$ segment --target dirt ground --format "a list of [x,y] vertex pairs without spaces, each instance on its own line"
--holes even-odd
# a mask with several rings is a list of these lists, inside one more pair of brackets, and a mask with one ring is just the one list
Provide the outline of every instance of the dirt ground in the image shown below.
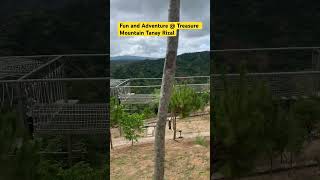
[[[207,180],[210,178],[210,145],[209,141],[210,131],[210,119],[209,115],[201,115],[199,116],[189,117],[182,119],[177,119],[177,131],[182,130],[181,135],[183,138],[176,141],[172,141],[173,135],[173,131],[168,129],[168,124],[166,128],[166,152],[165,175],[165,180],[186,180],[190,179]],[[119,129],[112,129],[112,133],[114,148],[111,152],[110,166],[111,168],[111,180],[147,180],[152,179],[153,174],[154,144],[154,136],[144,134],[144,137],[139,138],[139,141],[132,146],[130,142],[119,136]],[[195,139],[198,137],[205,137],[201,143]],[[151,128],[145,129],[150,133],[155,129]],[[181,133],[177,132],[177,137],[179,137]],[[151,119],[148,121],[155,121],[155,119]]]
[[[193,133],[206,132],[210,132],[210,118],[209,114],[205,114],[207,115],[193,116],[195,117],[189,117],[182,119],[177,119],[177,129],[178,131],[180,130],[182,131],[181,134],[182,136]],[[119,137],[121,140],[120,134],[118,129],[111,129],[111,133],[114,140],[116,142]],[[168,124],[167,122],[166,131],[166,136],[169,137],[173,137],[173,131],[168,129]],[[154,121],[157,119],[151,119],[148,121]],[[153,130],[152,126],[149,130]],[[179,136],[179,131],[178,133],[177,131],[177,136]]]
[[[203,180],[208,180],[210,177],[210,149],[209,136],[202,142],[206,142],[200,146],[194,138],[190,139],[179,139],[178,141],[168,140],[166,142],[166,147],[165,180],[186,180],[190,179]],[[154,144],[152,143],[146,143],[142,144],[137,144],[132,147],[128,146],[111,150],[111,159],[110,163],[111,167],[111,180],[147,180],[152,179],[153,172]]]

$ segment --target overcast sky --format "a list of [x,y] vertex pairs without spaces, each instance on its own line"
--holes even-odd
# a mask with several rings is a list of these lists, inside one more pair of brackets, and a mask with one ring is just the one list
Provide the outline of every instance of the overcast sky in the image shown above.
[[[126,55],[150,57],[155,57],[160,58],[165,56],[166,48],[166,37],[117,37],[117,22],[122,21],[142,21],[149,22],[168,21],[168,14],[169,0],[111,0],[110,33],[111,40],[110,48],[111,56],[121,56]],[[210,0],[181,0],[181,4],[180,21],[199,21],[203,22],[203,30],[181,30],[180,34],[178,54],[193,52],[206,51],[210,49]]]

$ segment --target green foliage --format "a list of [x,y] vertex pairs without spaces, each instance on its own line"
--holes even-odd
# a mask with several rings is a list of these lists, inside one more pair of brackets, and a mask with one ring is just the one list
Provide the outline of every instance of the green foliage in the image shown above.
[[39,157],[37,153],[38,149],[38,144],[34,141],[28,139],[28,137],[22,137],[17,135],[18,131],[15,124],[16,120],[16,112],[8,112],[0,113],[0,148],[0,169],[3,171],[0,174],[0,179],[24,179],[28,180],[39,179],[36,172],[37,166],[38,168]]
[[199,110],[204,111],[205,107],[208,105],[209,101],[210,98],[209,93],[205,92],[201,93],[197,93],[194,99],[193,108],[194,112],[195,111]]
[[[0,30],[0,54],[4,56],[11,55],[55,54],[90,53],[105,52],[106,46],[108,39],[104,37],[107,27],[104,23],[106,19],[105,12],[105,3],[101,1],[90,1],[89,4],[86,0],[58,2],[48,2],[35,0],[34,2],[24,1],[17,3],[10,2],[7,6],[1,6],[1,12],[6,12],[0,18],[0,23],[7,28]],[[45,179],[60,180],[63,176],[67,179],[85,179],[84,175],[78,174],[82,171],[87,172],[87,167],[80,165],[74,166],[68,172],[65,168],[65,164],[59,157],[42,159],[39,158],[38,151],[53,151],[58,152],[65,151],[64,147],[65,143],[62,137],[47,137],[36,140],[31,140],[26,137],[18,137],[18,133],[21,129],[16,129],[15,123],[16,119],[14,111],[4,114],[0,113],[0,179],[16,179],[29,180]],[[69,89],[75,97],[81,94],[80,100],[90,101],[96,100],[105,101],[100,97],[105,97],[105,90],[95,83],[89,82],[90,86],[84,87],[80,83],[74,82],[74,87],[82,87],[80,88]],[[105,60],[95,57],[96,58],[87,58],[93,66],[89,67],[83,60],[76,65],[86,70],[87,75],[92,76],[99,76],[103,73],[110,74]],[[66,67],[66,73],[68,77],[80,76],[76,74]],[[59,159],[59,163],[53,164],[46,159]],[[105,179],[92,176],[86,179]],[[74,67],[73,64],[66,64],[67,67]]]
[[206,104],[206,97],[204,94],[203,96],[198,94],[191,88],[185,85],[181,86],[175,86],[172,93],[171,100],[170,98],[169,110],[176,115],[180,115],[183,119],[184,118],[190,115],[190,113],[204,108]]
[[[230,87],[224,79],[225,88],[223,93],[214,96],[214,100],[213,113],[215,121],[213,123],[214,126],[212,134],[214,141],[219,141],[224,150],[217,151],[216,156],[225,157],[222,161],[217,162],[216,166],[225,176],[238,177],[250,173],[255,167],[257,161],[266,156],[270,159],[270,164],[276,155],[285,152],[299,153],[305,140],[306,128],[303,124],[304,120],[315,118],[316,108],[312,108],[312,112],[302,110],[309,107],[304,105],[297,111],[298,104],[286,111],[285,105],[279,99],[273,99],[269,90],[263,83],[257,83],[250,88],[248,86],[244,71],[242,71],[240,79],[240,83],[238,87]],[[304,119],[296,114],[303,114]]]
[[105,179],[104,175],[105,174],[100,171],[92,169],[89,165],[89,164],[83,162],[79,162],[70,168],[66,170],[62,171],[57,175],[61,177],[58,179],[65,180],[86,180],[90,179],[97,180],[101,180]]
[[38,172],[40,176],[44,180],[54,180],[58,179],[58,175],[63,171],[62,166],[59,162],[47,160],[44,159],[40,161]]
[[194,101],[193,101],[195,96],[195,92],[190,88],[185,85],[180,87],[176,86],[174,87],[170,101],[169,108],[172,113],[181,115],[183,117],[187,117],[192,111],[194,107],[193,105]]
[[298,120],[301,124],[301,128],[302,126],[307,132],[309,137],[311,135],[312,131],[314,131],[319,123],[320,119],[320,104],[318,101],[311,99],[307,99],[305,100],[301,100],[297,102],[293,105],[292,110],[294,114],[294,118]]
[[[44,137],[40,139],[32,140],[27,137],[16,136],[18,131],[15,126],[16,118],[16,112],[10,112],[0,113],[0,167],[1,171],[0,175],[0,179],[21,180],[19,179],[28,180],[73,180],[83,179],[102,180],[108,175],[106,169],[102,169],[98,167],[94,168],[87,163],[81,162],[67,169],[64,168],[65,164],[62,160],[54,161],[56,160],[48,160],[51,158],[41,158],[39,152],[41,150],[52,152],[53,151],[59,152],[63,150],[62,145],[64,143],[62,137]],[[106,167],[106,163],[104,163],[102,167]]]
[[200,146],[208,147],[208,144],[205,138],[200,136],[197,136],[195,140],[195,144],[202,145]]
[[[257,95],[249,93],[243,81],[241,83],[242,89],[238,88],[227,88],[223,94],[215,102],[214,108],[216,121],[214,124],[216,126],[214,134],[228,150],[228,157],[223,163],[218,165],[220,171],[227,176],[233,176],[231,177],[242,175],[243,172],[247,172],[254,167],[254,161],[257,157],[262,143],[256,139],[261,129],[261,121],[263,116],[257,107],[257,103],[260,101]],[[217,157],[221,152],[217,152]]]
[[41,148],[43,151],[54,152],[62,152],[64,148],[65,141],[65,137],[61,136],[46,136],[38,139],[39,142],[40,140]]
[[123,107],[118,101],[115,97],[111,97],[110,104],[110,126],[113,127],[118,126],[120,122],[120,121],[124,115],[124,112]]
[[15,177],[18,179],[28,179],[32,180],[37,178],[38,176],[40,180],[40,178],[37,174],[36,170],[39,166],[40,157],[38,153],[39,151],[39,147],[37,142],[36,141],[24,139],[24,142],[23,142],[21,147],[17,149],[15,158],[14,159],[14,164],[13,168],[15,171]]
[[[124,78],[141,77],[148,77],[146,78],[155,77],[157,78],[162,77],[163,69],[164,59],[160,59],[156,60],[149,61],[151,60],[139,61],[127,62],[115,61],[111,61],[111,67],[110,69],[111,73],[111,77],[116,78],[120,78],[120,79]],[[179,55],[177,59],[177,63],[176,76],[188,76],[209,75],[210,70],[209,59],[209,52],[200,52],[198,53],[190,53]]]
[[210,101],[210,96],[209,92],[204,92],[200,94],[200,98],[202,99],[205,105],[207,105]]
[[0,155],[1,155],[0,157],[3,158],[3,155],[11,150],[11,146],[13,141],[14,141],[16,133],[16,123],[15,125],[16,118],[16,114],[12,112],[8,112],[4,113],[1,113],[0,116]]
[[149,107],[145,107],[143,111],[144,118],[147,119],[151,118],[155,116],[155,114],[153,110],[152,106],[147,106]]
[[153,108],[158,107],[160,99],[160,93],[161,89],[154,89],[153,93],[152,93],[155,98],[155,99],[152,105],[151,105]]
[[39,167],[38,172],[41,178],[41,180],[85,180],[89,179],[96,180],[103,180],[108,175],[102,170],[94,169],[88,164],[84,162],[80,162],[68,169],[64,169],[60,167],[62,166],[59,162],[44,160],[42,160],[40,164],[40,169]]
[[124,137],[132,142],[133,145],[133,141],[138,141],[139,134],[143,131],[144,119],[144,115],[135,113],[133,114],[129,114],[125,113],[122,119],[121,118],[120,124],[122,128],[124,133]]

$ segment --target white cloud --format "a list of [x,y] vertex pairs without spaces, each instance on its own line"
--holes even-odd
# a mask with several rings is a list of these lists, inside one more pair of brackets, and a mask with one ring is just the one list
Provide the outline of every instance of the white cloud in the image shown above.
[[[111,56],[130,55],[152,57],[164,57],[165,55],[167,38],[163,37],[117,37],[117,23],[120,21],[167,21],[168,13],[169,0],[111,0],[110,33],[111,41],[110,48]],[[179,54],[189,52],[195,52],[209,50],[210,48],[210,0],[181,0],[181,8],[180,21],[202,21],[204,26],[203,30],[191,31],[180,31],[179,47],[178,52]]]

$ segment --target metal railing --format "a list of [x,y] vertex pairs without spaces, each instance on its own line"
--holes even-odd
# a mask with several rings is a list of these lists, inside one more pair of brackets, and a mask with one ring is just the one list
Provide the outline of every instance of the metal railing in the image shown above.
[[34,133],[39,134],[95,134],[108,133],[108,126],[109,122],[108,115],[108,90],[110,78],[107,76],[103,76],[107,71],[108,54],[71,54],[67,55],[50,55],[22,56],[0,57],[1,70],[6,70],[6,75],[0,74],[0,106],[13,108],[17,110],[19,117],[18,122],[19,126],[29,129],[28,123],[32,124]]

